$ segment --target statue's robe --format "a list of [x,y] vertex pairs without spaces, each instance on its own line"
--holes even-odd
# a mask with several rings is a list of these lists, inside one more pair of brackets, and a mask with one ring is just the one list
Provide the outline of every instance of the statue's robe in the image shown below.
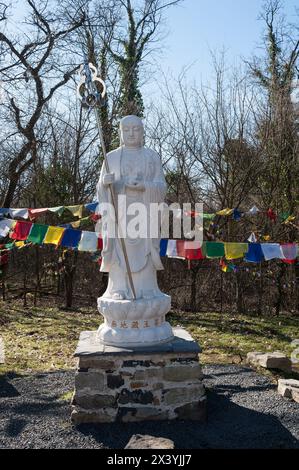
[[[126,195],[126,204],[118,205],[118,218],[121,224],[124,219],[124,215],[129,205],[135,202],[143,203],[147,211],[147,238],[124,238],[135,289],[137,294],[137,298],[144,296],[146,291],[152,291],[154,295],[161,295],[156,278],[156,271],[163,269],[160,257],[160,240],[159,235],[155,238],[149,237],[150,223],[150,203],[163,203],[166,193],[166,184],[160,159],[156,152],[147,148],[129,149],[121,147],[107,154],[110,173],[114,173],[115,177],[114,187],[116,196],[121,195]],[[118,237],[109,236],[109,215],[102,213],[103,219],[107,223],[107,227],[102,226],[103,245],[101,271],[109,273],[109,281],[107,291],[103,296],[110,297],[114,292],[123,291],[128,299],[132,297],[128,280],[125,261],[121,244]],[[101,213],[101,203],[112,203],[110,190],[108,186],[104,186],[103,179],[106,172],[105,162],[102,167],[99,181],[97,187],[97,194]],[[145,191],[138,191],[124,187],[125,183],[130,181],[133,176],[138,178],[139,182],[145,185]],[[126,216],[127,224],[131,216]]]

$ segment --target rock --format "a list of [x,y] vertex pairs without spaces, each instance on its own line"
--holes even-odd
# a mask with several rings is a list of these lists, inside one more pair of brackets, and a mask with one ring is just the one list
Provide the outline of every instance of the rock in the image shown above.
[[149,404],[153,403],[153,393],[150,391],[146,391],[138,389],[136,390],[130,391],[127,389],[123,389],[120,394],[120,396],[118,402],[121,404],[135,403],[144,404]]
[[247,354],[247,362],[255,366],[259,366],[264,368],[281,370],[287,372],[291,372],[292,368],[292,363],[290,359],[283,353],[279,351],[269,353],[251,352]]
[[133,380],[136,381],[151,379],[152,378],[156,380],[161,375],[162,371],[162,367],[153,367],[155,368],[139,369],[140,370],[137,369],[134,374],[133,376]]
[[117,410],[108,408],[96,410],[90,410],[82,409],[78,407],[72,407],[71,420],[75,425],[87,423],[105,423],[114,422],[116,417]]
[[191,381],[196,381],[202,378],[202,372],[201,368],[199,364],[197,364],[193,366],[187,366],[181,365],[179,369],[175,366],[169,366],[164,368],[163,372],[163,376],[164,380],[169,381],[178,381],[178,382],[190,380]]
[[174,388],[167,390],[165,390],[163,396],[165,405],[180,404],[188,402],[192,402],[200,399],[205,393],[204,386],[201,384],[196,387],[190,388]]
[[82,357],[81,359],[80,357],[79,367],[83,369],[83,368],[100,369],[107,371],[108,370],[112,370],[118,367],[119,366],[118,361],[108,360],[93,358],[94,357],[88,358]]
[[119,374],[114,375],[112,374],[108,374],[107,377],[107,386],[112,389],[116,389],[124,385],[124,381],[123,377]]
[[197,402],[191,403],[175,408],[174,410],[177,415],[178,420],[196,420],[204,422],[206,419],[207,410],[206,409],[206,403],[207,401],[205,397],[203,397]]
[[299,403],[299,380],[291,379],[280,379],[278,382],[278,393],[284,397],[292,399],[298,403]]
[[82,395],[83,396],[76,394],[73,399],[73,403],[74,405],[78,405],[83,408],[88,409],[95,409],[107,407],[116,407],[117,405],[117,396],[109,395],[104,395],[96,394],[90,395],[86,394]]
[[0,338],[0,364],[4,364],[5,362],[5,356],[4,347],[4,343],[1,337]]
[[157,407],[143,406],[145,407],[129,407],[124,406],[120,407],[119,406],[117,420],[124,423],[128,422],[149,421],[155,421],[162,420],[164,421],[168,419],[168,411]]
[[102,373],[98,372],[89,373],[87,372],[78,372],[75,377],[75,384],[76,390],[81,390],[86,388],[91,389],[98,391],[102,390],[102,389],[104,385],[104,376]]
[[132,436],[130,440],[124,449],[174,449],[174,442],[170,439],[158,437],[154,437],[149,435],[143,435],[137,434]]

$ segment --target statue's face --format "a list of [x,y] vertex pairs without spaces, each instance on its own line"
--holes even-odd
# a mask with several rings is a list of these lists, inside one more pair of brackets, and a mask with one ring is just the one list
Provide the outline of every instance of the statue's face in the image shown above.
[[120,128],[121,140],[125,147],[134,148],[138,148],[143,146],[144,129],[143,128],[142,121],[138,119],[134,119],[134,117],[130,118],[125,118],[121,123]]

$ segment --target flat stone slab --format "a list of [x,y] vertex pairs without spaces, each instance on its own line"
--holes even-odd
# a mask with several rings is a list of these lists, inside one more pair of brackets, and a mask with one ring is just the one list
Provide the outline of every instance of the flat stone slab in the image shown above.
[[171,440],[166,438],[156,437],[148,435],[143,435],[137,434],[133,435],[128,443],[125,447],[125,449],[175,449],[174,442]]
[[283,352],[277,351],[270,353],[266,353],[258,352],[254,351],[247,354],[247,362],[255,366],[259,366],[264,368],[271,369],[281,370],[287,372],[292,372],[292,363],[290,359]]
[[197,354],[201,352],[201,349],[199,345],[185,329],[178,327],[173,329],[174,337],[171,341],[154,345],[135,348],[123,348],[105,345],[98,340],[96,331],[85,331],[81,332],[77,348],[74,354],[75,357],[90,356],[102,356],[106,355],[117,356],[136,354],[153,355],[151,354],[168,353],[172,354],[179,353],[186,353]]
[[4,364],[5,362],[5,358],[4,343],[2,338],[0,336],[0,364]]
[[280,379],[278,382],[278,393],[284,397],[292,399],[296,402],[299,403],[299,380],[291,379]]

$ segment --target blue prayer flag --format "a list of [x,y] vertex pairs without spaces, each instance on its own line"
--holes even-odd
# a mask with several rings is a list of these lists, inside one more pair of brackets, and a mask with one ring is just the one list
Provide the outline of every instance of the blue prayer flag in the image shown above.
[[84,205],[85,208],[91,212],[95,212],[98,205],[98,202],[93,202],[95,203],[89,203]]
[[168,240],[166,239],[161,239],[160,242],[160,255],[161,257],[165,257],[166,256]]
[[262,251],[261,244],[259,243],[249,243],[249,246],[248,251],[245,256],[245,261],[250,262],[260,262],[264,260],[264,256]]
[[66,229],[62,237],[60,244],[60,246],[67,248],[77,248],[81,238],[82,231],[78,230],[70,229]]

